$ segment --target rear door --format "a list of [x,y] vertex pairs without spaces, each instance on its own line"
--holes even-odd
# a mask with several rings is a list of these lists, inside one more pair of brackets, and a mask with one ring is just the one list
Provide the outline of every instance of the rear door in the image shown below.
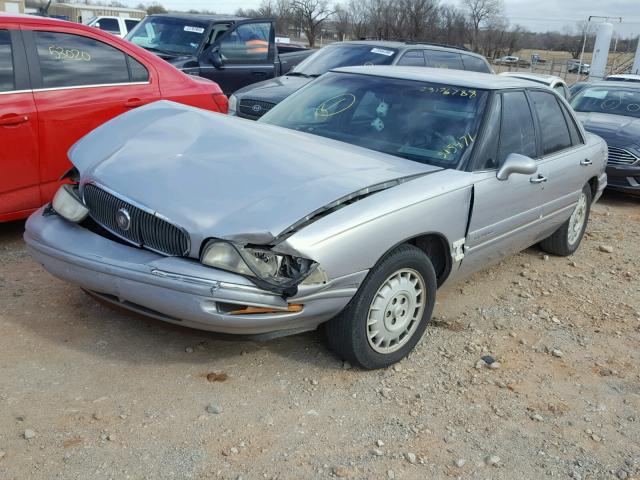
[[35,101],[38,111],[41,161],[42,201],[49,201],[59,184],[58,179],[70,166],[67,156],[68,149],[83,136],[106,121],[131,109],[159,99],[160,95],[157,74],[151,65],[147,64],[118,48],[116,43],[111,44],[100,34],[93,36],[86,32],[80,32],[64,27],[57,27],[23,32],[25,39]]
[[[227,31],[208,49],[203,52],[200,59],[200,75],[217,82],[225,94],[229,95],[243,87],[275,76],[275,34],[272,20],[250,20],[236,23],[233,28]],[[217,49],[222,59],[223,64],[221,68],[216,68],[209,59],[210,49]]]
[[494,99],[499,105],[493,103],[486,128],[482,135],[484,144],[479,146],[481,157],[474,167],[474,188],[473,205],[465,246],[466,253],[461,268],[466,272],[473,271],[486,264],[495,262],[510,254],[521,250],[535,243],[537,231],[536,227],[540,220],[542,187],[537,175],[513,174],[506,180],[497,180],[498,170],[510,153],[517,153],[536,159],[538,149],[534,118],[525,92],[521,90],[503,92]]
[[40,205],[38,141],[38,117],[33,96],[29,82],[26,58],[20,31],[8,24],[4,24],[0,17],[0,221],[23,217]]

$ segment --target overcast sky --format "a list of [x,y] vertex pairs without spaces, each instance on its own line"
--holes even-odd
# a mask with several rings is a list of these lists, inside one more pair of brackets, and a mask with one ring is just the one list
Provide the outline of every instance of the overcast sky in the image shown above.
[[[512,24],[520,24],[533,31],[561,30],[567,25],[574,27],[578,21],[585,20],[591,15],[622,17],[623,24],[614,25],[616,31],[623,36],[640,35],[640,0],[504,0],[507,16]],[[261,0],[159,0],[166,8],[179,10],[200,9],[212,10],[218,13],[234,13],[239,7],[248,8],[254,8],[259,6]],[[127,0],[132,6],[138,4],[140,0]],[[442,0],[442,3],[458,3],[454,1]]]

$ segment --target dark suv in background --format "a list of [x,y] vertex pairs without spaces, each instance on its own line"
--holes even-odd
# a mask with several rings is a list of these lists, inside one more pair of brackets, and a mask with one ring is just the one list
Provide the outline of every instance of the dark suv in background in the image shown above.
[[253,84],[236,91],[229,99],[229,114],[255,120],[259,118],[279,102],[315,78],[330,70],[341,67],[365,65],[385,65],[416,66],[465,70],[487,73],[494,73],[485,58],[464,48],[437,44],[382,41],[349,41],[331,44],[317,51],[300,63],[286,75]]

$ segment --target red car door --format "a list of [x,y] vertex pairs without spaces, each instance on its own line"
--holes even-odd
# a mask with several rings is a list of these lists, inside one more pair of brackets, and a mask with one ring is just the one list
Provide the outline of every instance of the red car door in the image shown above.
[[23,31],[35,101],[38,112],[39,142],[41,156],[40,169],[42,202],[48,202],[58,188],[60,177],[70,166],[66,153],[74,143],[93,129],[125,111],[159,99],[160,93],[157,73],[151,65],[145,64],[123,45],[111,40],[109,35],[96,30],[95,32],[78,31],[66,26],[25,26]]
[[11,29],[9,24],[4,24],[0,16],[0,221],[5,221],[24,216],[40,205],[37,123],[38,118],[33,95],[30,88],[25,54],[19,29]]

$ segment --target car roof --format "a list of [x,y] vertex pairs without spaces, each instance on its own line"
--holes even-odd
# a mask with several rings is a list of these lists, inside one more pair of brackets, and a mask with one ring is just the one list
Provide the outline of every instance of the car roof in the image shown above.
[[[12,14],[8,15],[0,12],[0,21],[8,23],[42,25],[71,27],[78,30],[95,33],[96,30],[102,33],[102,30],[97,29],[94,27],[83,24],[50,17],[43,17],[35,15],[25,14]],[[110,36],[117,38],[115,35],[107,34]]]
[[607,79],[611,78],[618,79],[618,78],[623,79],[627,79],[640,80],[640,75],[638,74],[611,74],[606,77]]
[[605,87],[609,88],[613,87],[630,88],[640,89],[640,82],[616,81],[606,80],[591,83],[589,86],[600,87]]
[[536,82],[545,84],[550,85],[554,82],[560,82],[564,83],[564,80],[560,77],[552,75],[546,74],[540,74],[525,72],[503,72],[498,75],[524,79]]
[[469,50],[466,47],[436,43],[423,42],[401,41],[375,40],[353,40],[351,41],[336,42],[330,45],[336,46],[352,44],[367,45],[379,47],[384,47],[398,49],[423,49],[447,51],[458,51],[458,52],[484,59],[485,57]]
[[199,14],[177,13],[168,13],[166,14],[154,14],[149,17],[165,17],[176,18],[186,20],[194,20],[208,22],[219,22],[228,21],[235,22],[245,20],[249,18],[232,15],[218,14]]
[[384,77],[428,82],[441,83],[463,87],[472,88],[496,90],[500,89],[532,87],[532,82],[512,77],[496,75],[494,74],[460,70],[422,67],[388,66],[359,66],[355,67],[343,67],[330,71],[341,73],[349,73]]

